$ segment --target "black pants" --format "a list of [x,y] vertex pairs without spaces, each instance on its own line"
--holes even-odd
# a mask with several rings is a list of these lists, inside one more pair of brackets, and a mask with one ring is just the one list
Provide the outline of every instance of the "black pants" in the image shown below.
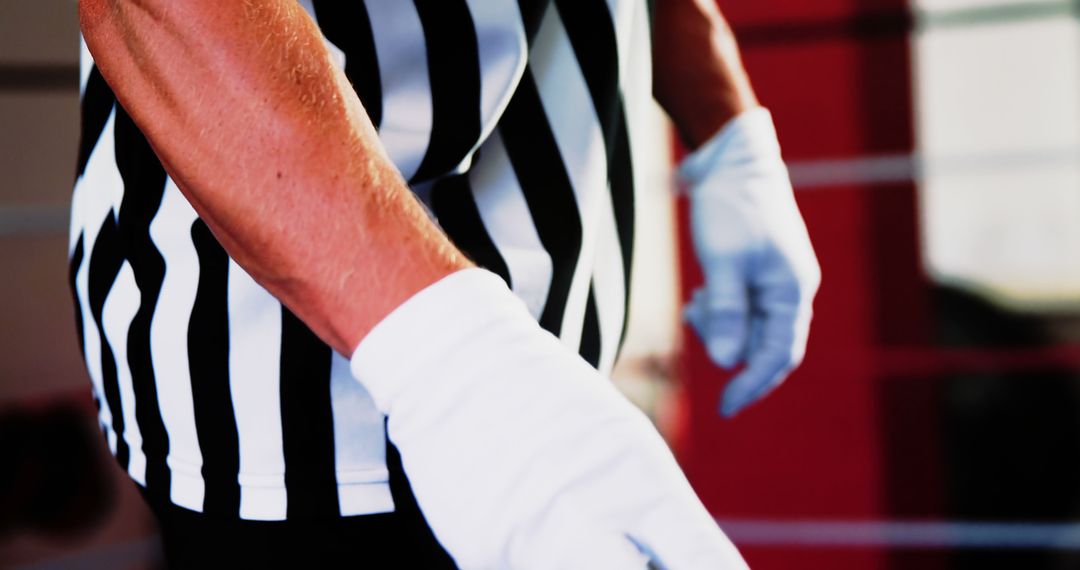
[[143,492],[160,525],[166,565],[169,570],[217,568],[249,568],[259,570],[297,568],[321,568],[439,570],[457,568],[435,539],[420,512],[403,473],[395,450],[391,446],[388,455],[395,509],[394,513],[313,520],[253,521],[220,518],[184,509]]

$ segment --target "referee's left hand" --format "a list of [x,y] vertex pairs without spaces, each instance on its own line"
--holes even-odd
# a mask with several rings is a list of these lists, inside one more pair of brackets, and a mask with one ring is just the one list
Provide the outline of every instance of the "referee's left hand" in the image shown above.
[[705,278],[704,286],[697,290],[686,307],[684,315],[701,338],[712,361],[726,369],[746,364],[724,389],[719,412],[728,418],[771,391],[801,362],[805,350],[812,312],[812,303],[820,281],[820,269],[796,202],[768,111],[760,108],[742,113],[684,161],[679,173],[689,184],[692,238]]

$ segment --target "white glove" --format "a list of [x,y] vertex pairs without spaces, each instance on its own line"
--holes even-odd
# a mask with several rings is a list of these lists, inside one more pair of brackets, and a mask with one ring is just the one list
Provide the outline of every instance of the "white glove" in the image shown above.
[[746,569],[745,563],[694,494],[667,447],[646,418],[601,375],[537,325],[522,302],[493,274],[477,268],[456,272],[417,294],[382,321],[359,345],[352,358],[352,371],[370,392],[378,408],[388,415],[388,435],[399,449],[416,498],[435,535],[462,568],[523,569],[643,569],[650,563],[669,569]]
[[731,368],[745,361],[746,366],[725,388],[720,407],[721,414],[730,417],[774,388],[803,360],[812,312],[812,302],[820,282],[820,269],[797,206],[769,111],[759,107],[735,117],[716,135],[683,161],[678,174],[688,184],[693,242],[705,277],[704,287],[696,290],[684,313],[703,341],[712,360],[721,367]]

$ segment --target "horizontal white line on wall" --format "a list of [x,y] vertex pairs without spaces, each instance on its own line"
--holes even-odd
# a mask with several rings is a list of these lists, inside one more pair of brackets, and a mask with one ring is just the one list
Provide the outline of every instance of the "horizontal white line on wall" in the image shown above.
[[880,520],[777,520],[755,519],[717,519],[720,526],[736,544],[746,546],[869,547],[916,549],[1025,549],[1080,550],[1080,521],[1054,523],[1036,522],[914,521]]
[[917,154],[900,154],[868,155],[837,159],[792,160],[788,164],[793,185],[798,189],[805,189],[851,185],[910,182],[917,182],[928,178],[1045,169],[1080,168],[1080,148],[1053,148],[1049,149],[963,155],[921,156]]
[[[892,521],[874,520],[862,521],[806,520],[719,519],[718,522],[728,536],[739,546],[851,548],[932,549],[1017,549],[1080,550],[1080,522],[1052,523],[1027,522],[915,521]],[[155,535],[146,538],[106,545],[89,550],[21,566],[18,570],[54,570],[78,568],[116,568],[156,561],[160,555],[160,545]]]
[[36,204],[32,205],[4,206],[0,208],[0,237],[15,236],[51,235],[68,232],[70,209],[69,204]]
[[[806,190],[845,186],[914,182],[933,177],[1038,169],[1067,168],[1080,168],[1080,148],[1059,148],[1035,151],[947,156],[927,158],[911,154],[866,155],[848,158],[830,159],[794,160],[787,162],[793,185],[797,190]],[[0,206],[0,237],[20,235],[45,235],[63,233],[68,230],[69,208],[68,204],[34,204],[35,205]]]

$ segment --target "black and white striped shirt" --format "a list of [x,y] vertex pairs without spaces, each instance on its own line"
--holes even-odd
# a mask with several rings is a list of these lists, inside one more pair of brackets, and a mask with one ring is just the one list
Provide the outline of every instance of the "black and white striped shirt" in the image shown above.
[[[333,352],[231,260],[168,176],[144,137],[117,102],[84,48],[82,137],[70,232],[70,276],[84,353],[108,445],[131,477],[150,492],[191,510],[262,520],[366,514],[393,510],[387,472],[384,421],[361,386],[351,376],[346,358]],[[634,138],[651,96],[649,25],[645,0],[301,0],[358,92],[390,156],[454,242],[475,261],[502,276],[545,327],[603,371],[610,371],[623,334],[633,237],[635,159],[642,146]]]

